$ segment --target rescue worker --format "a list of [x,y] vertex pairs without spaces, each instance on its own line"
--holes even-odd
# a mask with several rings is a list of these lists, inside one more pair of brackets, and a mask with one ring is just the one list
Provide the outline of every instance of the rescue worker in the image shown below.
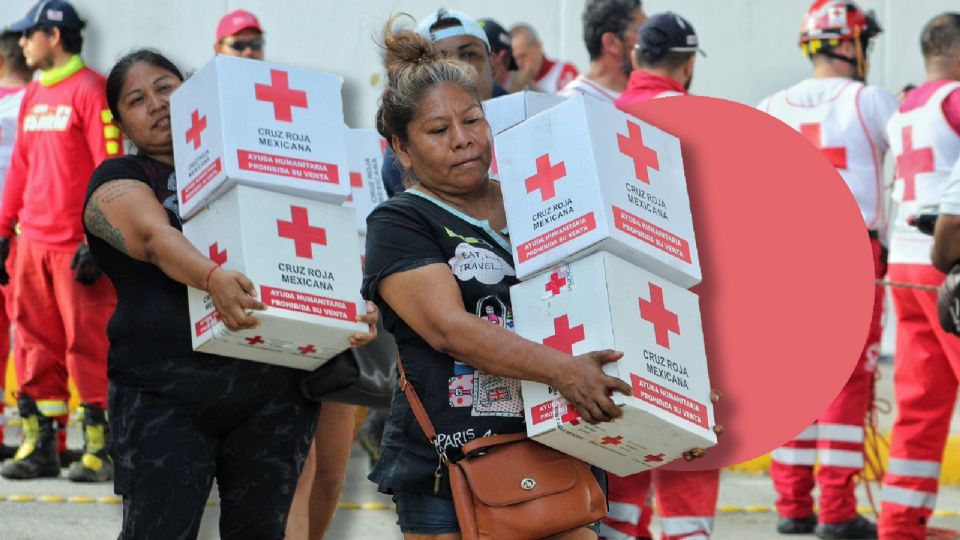
[[[121,138],[105,101],[105,78],[86,66],[80,56],[84,24],[71,4],[61,0],[45,0],[33,5],[24,18],[8,28],[22,34],[20,41],[28,66],[41,70],[41,76],[25,88],[17,137],[4,187],[0,215],[0,255],[6,255],[17,221],[21,227],[14,270],[16,322],[25,352],[18,404],[25,437],[15,456],[0,469],[2,476],[16,480],[60,475],[55,417],[67,414],[68,375],[74,380],[82,403],[84,450],[81,460],[70,467],[68,479],[79,482],[106,481],[113,477],[113,466],[107,451],[110,440],[105,410],[107,403],[107,349],[106,324],[116,305],[115,291],[91,257],[80,219],[86,185],[95,167],[106,158],[122,154]],[[10,262],[0,258],[0,282],[7,282]]]
[[[601,527],[601,536],[609,540],[628,540],[652,538],[649,528],[652,516],[649,500],[649,491],[652,484],[663,540],[704,540],[710,538],[714,529],[714,519],[719,491],[719,470],[684,472],[655,469],[650,472],[641,473],[621,478],[608,473],[608,488],[609,512]],[[633,107],[649,100],[687,94],[692,79],[698,44],[698,38],[693,27],[685,18],[671,12],[650,16],[637,30],[636,44],[632,56],[632,70],[625,90],[615,101],[616,106],[627,113],[636,114]]]
[[[851,0],[816,0],[809,8],[802,22],[799,45],[812,64],[813,76],[763,100],[759,107],[798,131],[819,148],[841,175],[858,203],[871,244],[876,278],[883,277],[885,264],[880,239],[885,231],[881,180],[883,159],[889,145],[884,127],[898,105],[893,95],[880,87],[866,85],[869,45],[882,30],[873,14],[866,12]],[[876,526],[856,512],[855,479],[864,466],[864,422],[873,397],[873,384],[881,333],[882,287],[876,287],[874,307],[866,344],[851,376],[837,397],[812,425],[772,454],[771,476],[778,495],[776,506],[780,516],[777,530],[783,534],[815,534],[821,538],[834,539],[876,538]],[[812,492],[815,482],[820,488],[820,515],[814,514]],[[815,479],[814,466],[817,460],[820,467]]]
[[[949,182],[960,182],[960,175],[950,173],[960,158],[960,13],[942,13],[929,21],[922,30],[920,42],[927,78],[923,84],[906,94],[899,108],[886,126],[896,167],[894,195],[900,205],[892,226],[889,274],[891,281],[938,286],[945,280],[945,273],[959,260],[956,252],[950,253],[949,248],[960,236],[956,226],[960,209],[956,196],[943,193]],[[960,339],[944,332],[938,320],[935,292],[894,287],[891,291],[897,318],[897,330],[894,384],[898,414],[893,426],[889,461],[883,483],[878,537],[887,540],[926,539],[927,524],[936,502],[941,463],[960,378]],[[941,205],[941,216],[937,228],[937,248],[931,261],[932,239],[907,224],[906,220],[926,206]]]
[[[32,78],[33,70],[27,66],[19,42],[20,34],[13,32],[0,33],[0,187],[5,179],[17,130],[20,107],[25,88]],[[13,288],[9,284],[0,288],[0,353],[0,408],[6,392],[3,388],[11,346],[11,325],[13,310]],[[14,457],[17,448],[2,444],[4,440],[3,428],[4,420],[2,410],[0,410],[0,460]],[[13,353],[15,366],[22,370],[22,349],[19,339],[15,339],[13,344],[16,348]],[[10,250],[15,249],[11,243]]]

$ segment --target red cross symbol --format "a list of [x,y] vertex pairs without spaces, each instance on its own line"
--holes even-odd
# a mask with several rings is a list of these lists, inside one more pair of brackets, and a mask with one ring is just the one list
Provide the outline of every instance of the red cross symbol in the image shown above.
[[622,442],[624,436],[620,436],[612,437],[607,436],[602,439],[601,444],[606,445],[610,445],[619,446]]
[[525,185],[527,193],[531,193],[536,190],[540,190],[542,201],[546,201],[552,198],[556,195],[556,182],[566,176],[566,172],[565,163],[562,161],[554,165],[550,165],[549,153],[542,155],[536,159],[536,163],[537,173],[525,180]]
[[327,245],[326,232],[324,228],[310,226],[307,209],[303,207],[290,205],[292,221],[277,220],[278,233],[280,237],[294,240],[296,256],[311,259],[313,254],[313,244]]
[[584,328],[582,324],[574,327],[570,329],[568,315],[563,315],[554,319],[554,323],[555,335],[543,339],[543,344],[570,355],[573,355],[572,348],[573,344],[585,340]]
[[555,272],[551,274],[549,282],[545,286],[545,290],[552,293],[553,296],[558,295],[562,287],[566,285],[567,281],[565,277],[561,276],[559,272]]
[[650,454],[644,457],[644,461],[647,462],[661,462],[664,460],[664,456],[666,456],[662,453],[658,453],[660,454],[654,455]]
[[311,344],[304,347],[297,347],[300,352],[300,353],[305,355],[307,354],[316,353],[317,351],[313,344]]
[[255,345],[261,344],[265,343],[261,336],[255,336],[251,338],[245,338],[249,345]]
[[561,423],[569,423],[574,426],[579,425],[579,420],[580,415],[575,409],[568,404],[566,412],[560,417]]
[[289,76],[287,72],[271,68],[271,85],[255,83],[255,91],[256,99],[262,101],[268,101],[273,103],[275,120],[286,122],[292,122],[292,107],[307,108],[307,95],[305,91],[289,89]]
[[489,393],[489,397],[491,401],[495,401],[503,399],[506,397],[506,392],[503,388],[499,388]]
[[228,255],[227,250],[220,251],[217,242],[215,242],[209,246],[208,251],[208,255],[210,259],[218,265],[221,266],[226,263],[228,259]]
[[819,123],[800,124],[800,133],[820,150],[826,156],[828,160],[835,168],[842,169],[847,169],[847,160],[846,149],[843,147],[822,147],[821,124]]
[[654,326],[656,343],[668,349],[670,348],[669,339],[669,333],[672,332],[677,335],[680,335],[679,317],[675,313],[665,309],[662,288],[649,282],[650,301],[641,298],[639,299],[641,315],[642,319],[652,323]]
[[897,176],[904,179],[904,186],[903,201],[911,201],[916,199],[916,175],[925,172],[932,172],[934,168],[934,160],[932,148],[928,147],[920,149],[913,148],[912,133],[912,126],[905,126],[902,132],[902,152],[896,159]]
[[191,115],[191,126],[186,133],[186,142],[192,142],[195,150],[201,146],[201,135],[207,126],[207,116],[200,117],[198,109],[195,109]]
[[659,171],[659,164],[657,152],[643,144],[640,126],[628,120],[627,123],[629,137],[617,133],[618,144],[619,150],[633,160],[635,169],[635,175],[638,180],[650,184],[648,167]]

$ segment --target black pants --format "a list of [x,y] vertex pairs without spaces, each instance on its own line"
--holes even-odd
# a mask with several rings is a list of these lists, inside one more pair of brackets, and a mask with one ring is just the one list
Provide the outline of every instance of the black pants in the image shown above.
[[112,380],[109,395],[109,418],[113,439],[111,447],[115,465],[115,489],[123,498],[123,528],[119,539],[195,539],[214,477],[218,483],[221,500],[220,533],[222,539],[283,539],[290,504],[318,419],[319,405],[302,397],[297,383],[306,372],[267,365],[203,355],[200,360],[163,360],[164,365],[152,365],[150,371],[162,382],[131,385]]

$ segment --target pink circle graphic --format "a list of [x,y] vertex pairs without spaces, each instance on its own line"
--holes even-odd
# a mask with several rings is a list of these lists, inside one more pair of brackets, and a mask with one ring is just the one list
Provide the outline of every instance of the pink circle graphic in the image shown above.
[[863,220],[853,197],[840,175],[814,146],[788,126],[758,110],[735,102],[703,97],[676,97],[640,103],[630,113],[680,138],[703,276],[702,283],[692,289],[700,298],[711,383],[724,394],[715,409],[717,422],[727,428],[716,447],[692,463],[676,462],[666,467],[675,470],[704,470],[733,465],[769,452],[802,431],[830,404],[852,372],[864,346],[873,305],[874,277],[871,249]]

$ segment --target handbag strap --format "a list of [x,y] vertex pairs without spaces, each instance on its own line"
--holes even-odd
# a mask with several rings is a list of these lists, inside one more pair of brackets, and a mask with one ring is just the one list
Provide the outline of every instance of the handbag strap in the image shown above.
[[398,378],[400,388],[404,393],[411,408],[421,428],[430,442],[435,444],[437,436],[436,432],[422,403],[411,383],[407,380],[399,353],[397,356]]

